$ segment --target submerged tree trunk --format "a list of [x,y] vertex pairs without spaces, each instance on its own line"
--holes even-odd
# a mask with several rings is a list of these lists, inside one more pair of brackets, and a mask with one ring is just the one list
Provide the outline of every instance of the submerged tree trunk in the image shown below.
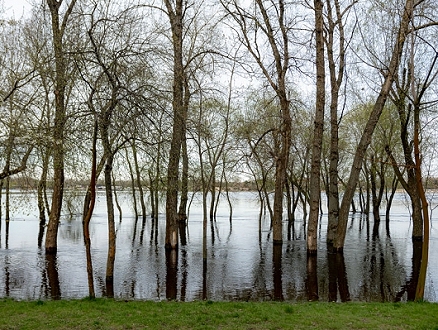
[[[50,154],[49,150],[45,150],[43,158],[42,170],[40,178],[37,189],[37,197],[39,213],[39,226],[38,243],[38,247],[41,247],[45,229],[46,223],[46,203],[47,179]],[[50,211],[51,210],[47,209],[48,213],[50,217]]]
[[95,298],[94,282],[94,278],[91,251],[91,240],[90,235],[89,226],[94,209],[96,197],[96,192],[97,168],[97,159],[96,151],[98,128],[98,124],[96,120],[95,122],[94,131],[93,135],[92,156],[92,162],[90,182],[89,186],[90,188],[90,196],[91,194],[90,202],[87,208],[87,212],[84,216],[83,221],[83,233],[85,246],[86,250],[87,270],[88,283],[89,293],[89,298]]
[[184,106],[184,82],[185,78],[183,62],[183,16],[184,0],[176,0],[173,9],[173,1],[168,0],[164,0],[167,10],[167,14],[169,18],[172,32],[173,54],[174,59],[173,66],[173,98],[172,102],[173,112],[173,127],[171,145],[169,153],[169,160],[167,177],[166,214],[166,230],[165,245],[167,249],[176,249],[178,246],[178,215],[177,211],[178,197],[178,185],[180,154],[182,142],[184,135],[187,118],[187,110]]
[[427,269],[429,249],[429,219],[428,204],[422,181],[421,164],[421,158],[419,146],[420,142],[420,117],[419,119],[420,108],[420,104],[414,104],[414,147],[415,163],[416,181],[423,213],[424,229],[424,235],[423,239],[421,263],[417,287],[415,297],[415,301],[419,301],[423,300],[426,280]]
[[104,172],[105,176],[106,203],[107,205],[108,231],[108,250],[106,272],[106,291],[109,298],[114,298],[114,266],[116,250],[116,236],[114,216],[114,208],[112,188],[112,179],[111,175],[113,163],[113,155],[110,155],[107,159]]
[[[371,186],[371,191],[373,211],[373,217],[375,222],[380,222],[380,208],[383,197],[385,185],[385,177],[384,164],[386,161],[376,159],[373,155],[371,158],[370,180]],[[380,164],[376,164],[377,161]]]
[[310,210],[307,231],[307,252],[310,254],[316,254],[317,250],[317,235],[321,189],[320,176],[321,178],[321,156],[324,126],[325,94],[325,74],[324,51],[324,38],[323,4],[322,0],[314,0],[315,22],[316,56],[316,73],[317,77],[316,88],[316,100],[314,124],[311,171],[310,180]]
[[[330,153],[329,170],[328,193],[328,214],[327,237],[327,245],[332,248],[336,232],[339,213],[339,191],[338,186],[339,176],[338,172],[339,156],[339,124],[338,113],[339,91],[343,82],[345,67],[346,50],[343,17],[350,9],[354,2],[345,10],[341,12],[340,4],[338,0],[334,0],[334,4],[336,15],[334,19],[332,12],[332,4],[331,0],[326,0],[327,8],[327,17],[328,25],[326,42],[327,46],[327,54],[330,77],[330,86],[331,96],[330,105]],[[334,52],[336,27],[337,28],[338,38],[337,42],[339,43],[338,48],[338,68],[336,71],[336,60]]]

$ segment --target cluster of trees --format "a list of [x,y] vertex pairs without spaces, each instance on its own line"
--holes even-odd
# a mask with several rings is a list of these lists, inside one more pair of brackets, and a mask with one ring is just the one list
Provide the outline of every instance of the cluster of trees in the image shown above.
[[[301,209],[307,222],[307,245],[309,254],[316,254],[318,221],[321,214],[321,193],[326,193],[328,212],[327,245],[336,252],[343,250],[349,211],[373,212],[375,222],[380,221],[380,210],[385,204],[387,220],[395,190],[401,186],[410,197],[413,223],[413,239],[422,240],[427,234],[428,209],[423,186],[432,168],[437,148],[433,128],[436,124],[438,7],[433,0],[400,0],[360,2],[356,0],[257,0],[253,1],[223,0],[133,0],[124,2],[89,0],[46,0],[33,5],[31,13],[17,21],[0,12],[0,62],[1,188],[5,187],[6,220],[9,220],[8,207],[10,177],[24,175],[37,179],[38,205],[40,212],[40,246],[47,226],[44,245],[47,254],[56,254],[58,228],[63,202],[65,178],[88,179],[89,185],[84,203],[84,236],[88,254],[91,243],[88,228],[95,201],[97,180],[101,178],[105,184],[109,237],[107,283],[112,282],[116,249],[114,184],[118,180],[131,179],[136,213],[145,221],[148,212],[155,222],[158,216],[159,193],[166,192],[166,249],[177,250],[180,225],[186,223],[189,191],[202,192],[204,209],[204,232],[207,227],[207,218],[214,219],[220,196],[228,192],[230,181],[254,180],[260,200],[260,216],[267,209],[271,218],[274,244],[283,242],[282,220],[294,221],[297,209]],[[145,198],[150,198],[151,210],[146,209]],[[90,280],[92,256],[88,256]]]

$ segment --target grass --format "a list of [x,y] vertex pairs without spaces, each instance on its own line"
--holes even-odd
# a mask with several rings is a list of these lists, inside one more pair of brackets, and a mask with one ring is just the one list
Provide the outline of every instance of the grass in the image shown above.
[[432,303],[324,303],[248,302],[193,302],[185,303],[179,302],[121,301],[105,299],[88,300],[34,301],[16,301],[3,298],[0,302],[0,329],[167,329],[334,329],[438,329],[438,304]]

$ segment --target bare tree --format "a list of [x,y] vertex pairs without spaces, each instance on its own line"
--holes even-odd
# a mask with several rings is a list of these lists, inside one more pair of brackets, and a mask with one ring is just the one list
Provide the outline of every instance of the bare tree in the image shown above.
[[334,244],[334,249],[338,251],[342,251],[344,246],[348,217],[351,203],[355,192],[366,151],[371,141],[372,136],[389,94],[398,68],[407,36],[410,31],[410,23],[414,13],[415,4],[415,0],[406,0],[398,28],[398,31],[395,39],[390,57],[390,61],[384,71],[384,80],[381,86],[380,91],[364,130],[356,150],[349,177],[341,204],[340,208],[339,217]]
[[173,97],[172,101],[173,115],[173,127],[171,145],[169,153],[169,161],[167,175],[166,215],[166,235],[165,244],[167,249],[176,249],[178,245],[178,214],[177,210],[178,198],[178,188],[179,166],[181,148],[185,133],[187,118],[187,109],[184,105],[184,82],[186,78],[183,62],[183,30],[184,26],[183,19],[185,8],[184,0],[175,0],[175,2],[168,0],[164,0],[171,27],[172,34],[173,56]]
[[[290,100],[288,96],[287,81],[287,74],[289,70],[289,61],[291,57],[289,50],[289,25],[285,2],[281,0],[268,3],[260,0],[255,1],[253,8],[244,9],[238,1],[220,0],[227,13],[237,25],[236,32],[240,41],[255,61],[278,98],[281,115],[281,124],[279,129],[280,137],[280,145],[279,152],[273,155],[276,164],[273,226],[274,231],[273,238],[274,244],[283,242],[282,231],[283,196],[291,142],[291,128],[292,122],[290,110]],[[269,51],[260,49],[263,42],[267,43]],[[269,54],[269,60],[265,60],[266,56],[265,51]]]
[[316,64],[316,99],[313,136],[312,155],[310,178],[310,210],[307,231],[307,250],[308,254],[316,254],[317,250],[317,227],[319,214],[321,191],[321,185],[320,181],[321,173],[321,159],[324,124],[325,100],[325,70],[323,25],[324,27],[323,10],[323,1],[319,0],[314,0],[315,22]]
[[55,113],[53,131],[53,152],[54,184],[51,208],[47,229],[45,245],[46,254],[56,254],[57,250],[57,237],[61,211],[64,189],[64,132],[67,118],[66,113],[66,107],[65,92],[68,81],[67,72],[67,57],[63,40],[68,22],[77,0],[71,0],[65,12],[62,17],[60,11],[63,0],[46,0],[50,11],[52,31],[52,40],[55,62]]

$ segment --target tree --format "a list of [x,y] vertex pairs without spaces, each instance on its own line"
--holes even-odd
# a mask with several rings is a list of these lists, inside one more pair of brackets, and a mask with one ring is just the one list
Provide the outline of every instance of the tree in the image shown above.
[[339,124],[340,118],[338,114],[339,110],[340,92],[344,80],[344,76],[346,69],[346,53],[347,47],[345,37],[345,28],[344,23],[350,10],[357,1],[353,1],[344,8],[341,8],[341,3],[337,0],[326,0],[326,8],[327,16],[325,44],[327,51],[327,61],[329,70],[330,94],[330,140],[329,171],[327,188],[328,214],[327,239],[327,246],[332,246],[335,235],[339,212],[339,191],[338,187],[339,179],[339,162],[340,158],[339,151]]
[[319,213],[321,190],[321,185],[320,181],[321,173],[321,158],[323,137],[324,125],[325,99],[325,72],[324,49],[324,43],[323,28],[324,24],[323,15],[323,2],[320,0],[314,0],[315,22],[316,56],[316,99],[313,136],[310,182],[310,210],[307,231],[307,250],[309,254],[316,254],[317,248],[317,228]]
[[[114,200],[114,190],[113,170],[116,156],[118,152],[134,135],[135,131],[127,129],[131,126],[135,127],[135,118],[141,115],[137,93],[143,91],[144,85],[140,84],[135,70],[127,69],[134,64],[134,60],[139,53],[140,37],[132,33],[136,27],[137,16],[131,7],[123,7],[106,4],[101,5],[96,3],[91,7],[86,32],[89,41],[87,51],[83,52],[82,64],[78,67],[87,68],[86,72],[81,72],[88,94],[86,101],[92,120],[97,122],[98,132],[102,146],[102,156],[108,224],[108,251],[106,273],[106,293],[109,297],[113,297],[114,269],[116,250],[116,238]],[[94,164],[92,170],[92,176],[98,177],[99,165]],[[95,179],[91,178],[90,190],[92,190]],[[90,202],[86,201],[85,210]]]
[[354,158],[349,177],[341,204],[340,208],[339,217],[334,244],[334,249],[338,251],[342,251],[344,246],[348,218],[350,207],[356,188],[366,151],[371,141],[372,136],[389,94],[398,68],[407,36],[410,31],[410,23],[414,13],[415,1],[411,0],[406,0],[396,36],[390,56],[390,60],[384,72],[384,80],[381,86],[380,91],[366,125],[355,153]]
[[[239,5],[238,1],[220,0],[227,13],[237,25],[236,32],[240,41],[254,60],[278,99],[281,116],[279,132],[280,140],[280,147],[278,153],[274,154],[275,162],[275,184],[273,226],[274,231],[273,238],[274,244],[283,243],[282,230],[283,200],[283,195],[289,158],[289,154],[291,142],[291,128],[292,122],[290,108],[290,100],[288,96],[287,77],[291,55],[289,51],[289,20],[293,19],[287,15],[285,2],[281,0],[267,4],[261,0],[255,0],[253,8],[246,9]],[[259,48],[265,41],[268,46],[262,53]]]
[[64,38],[68,22],[76,3],[76,0],[71,0],[62,18],[60,11],[63,0],[47,0],[47,4],[49,8],[51,17],[52,36],[52,40],[55,63],[55,113],[53,129],[53,158],[54,180],[51,208],[47,229],[45,245],[46,254],[56,254],[57,250],[57,237],[62,205],[64,189],[64,132],[67,118],[66,113],[66,103],[65,92],[68,81],[67,71],[68,59],[64,45],[63,37]]
[[176,249],[178,245],[178,215],[177,211],[178,197],[178,189],[179,165],[182,142],[185,137],[185,133],[187,120],[187,108],[184,102],[184,82],[186,78],[183,63],[183,27],[184,29],[183,17],[185,10],[185,5],[183,0],[175,0],[174,4],[169,0],[164,0],[171,27],[172,34],[173,56],[173,97],[172,101],[173,115],[173,121],[171,147],[169,153],[169,161],[167,175],[166,214],[166,235],[165,244],[167,249]]

